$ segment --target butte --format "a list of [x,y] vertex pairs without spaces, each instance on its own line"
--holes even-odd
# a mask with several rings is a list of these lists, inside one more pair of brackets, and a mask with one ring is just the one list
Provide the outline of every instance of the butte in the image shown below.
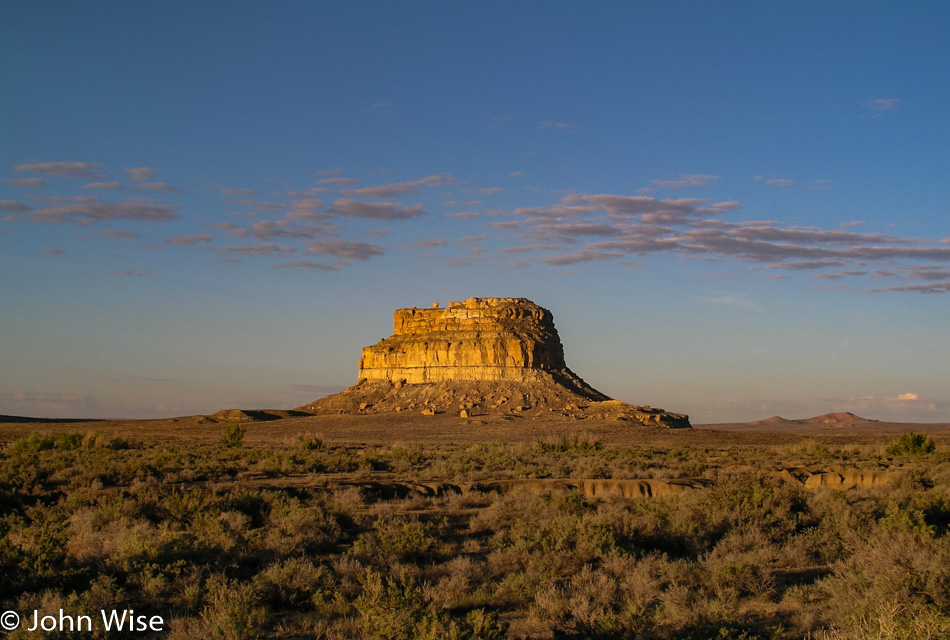
[[632,405],[614,400],[587,384],[566,365],[562,346],[550,311],[524,298],[470,298],[461,302],[451,302],[447,308],[407,308],[395,310],[393,335],[361,350],[358,383],[342,392],[315,401],[296,410],[314,414],[414,412],[424,415],[452,412],[462,417],[487,416],[538,418],[558,416],[576,419],[604,419],[675,428],[690,428],[688,416],[646,406]]

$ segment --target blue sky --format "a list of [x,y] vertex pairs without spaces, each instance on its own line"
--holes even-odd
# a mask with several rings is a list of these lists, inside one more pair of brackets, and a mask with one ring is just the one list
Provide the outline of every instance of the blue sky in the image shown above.
[[553,311],[571,367],[594,386],[617,398],[688,413],[699,423],[851,411],[878,420],[949,421],[950,228],[946,204],[950,199],[950,47],[944,33],[950,9],[941,2],[872,6],[859,2],[733,3],[677,2],[44,3],[9,1],[0,12],[0,413],[43,416],[152,417],[207,413],[226,407],[294,407],[355,383],[359,349],[390,334],[393,309],[482,296],[524,296]]

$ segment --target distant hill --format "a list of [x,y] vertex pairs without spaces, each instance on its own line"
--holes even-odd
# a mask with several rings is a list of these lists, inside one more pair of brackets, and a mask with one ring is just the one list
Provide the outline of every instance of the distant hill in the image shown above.
[[787,419],[780,416],[774,416],[763,420],[746,423],[750,425],[773,426],[811,425],[816,424],[838,425],[842,426],[863,424],[877,422],[876,420],[867,419],[856,415],[850,412],[835,412],[809,418],[799,419]]
[[781,430],[798,430],[804,428],[819,428],[824,426],[841,428],[850,427],[860,427],[881,424],[879,421],[858,416],[850,412],[833,412],[809,418],[795,419],[789,419],[779,416],[774,416],[761,420],[744,423],[737,423],[706,425],[711,428]]

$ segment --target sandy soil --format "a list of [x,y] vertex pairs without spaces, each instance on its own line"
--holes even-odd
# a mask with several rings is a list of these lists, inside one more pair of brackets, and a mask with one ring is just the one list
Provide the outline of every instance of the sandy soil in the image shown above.
[[[247,443],[280,443],[304,434],[315,434],[328,443],[381,444],[463,444],[499,441],[514,442],[532,442],[540,438],[558,438],[562,436],[580,436],[617,445],[706,446],[750,444],[775,445],[815,440],[831,444],[869,444],[891,442],[895,436],[907,431],[925,432],[939,443],[950,442],[950,423],[890,423],[869,421],[855,424],[835,425],[794,422],[694,425],[693,429],[672,429],[638,426],[611,420],[568,420],[561,417],[530,417],[514,416],[462,418],[453,414],[426,416],[405,412],[389,414],[291,417],[277,420],[244,422]],[[30,433],[97,432],[112,436],[150,440],[181,439],[208,442],[218,440],[227,422],[214,422],[203,416],[154,420],[45,420],[0,416],[0,440],[7,441]]]

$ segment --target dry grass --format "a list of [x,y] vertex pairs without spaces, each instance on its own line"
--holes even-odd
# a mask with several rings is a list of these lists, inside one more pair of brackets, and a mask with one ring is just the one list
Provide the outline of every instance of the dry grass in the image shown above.
[[[0,608],[78,613],[122,606],[166,617],[172,638],[576,638],[828,640],[942,638],[950,634],[950,451],[938,436],[936,450],[899,454],[887,449],[897,436],[884,432],[852,444],[813,435],[776,442],[773,435],[742,433],[713,440],[701,432],[621,434],[606,438],[597,430],[540,433],[526,426],[517,440],[430,442],[411,438],[341,441],[333,430],[308,425],[295,434],[279,431],[262,438],[250,424],[242,438],[223,441],[221,424],[198,441],[132,435],[130,427],[82,434],[74,423],[61,432],[10,437],[0,452]],[[682,494],[648,499],[593,499],[565,488],[577,478],[680,478],[703,477],[707,483]],[[841,491],[804,489],[802,473],[832,469],[901,470],[894,484]],[[462,486],[507,478],[521,480],[505,490],[462,492]]]

